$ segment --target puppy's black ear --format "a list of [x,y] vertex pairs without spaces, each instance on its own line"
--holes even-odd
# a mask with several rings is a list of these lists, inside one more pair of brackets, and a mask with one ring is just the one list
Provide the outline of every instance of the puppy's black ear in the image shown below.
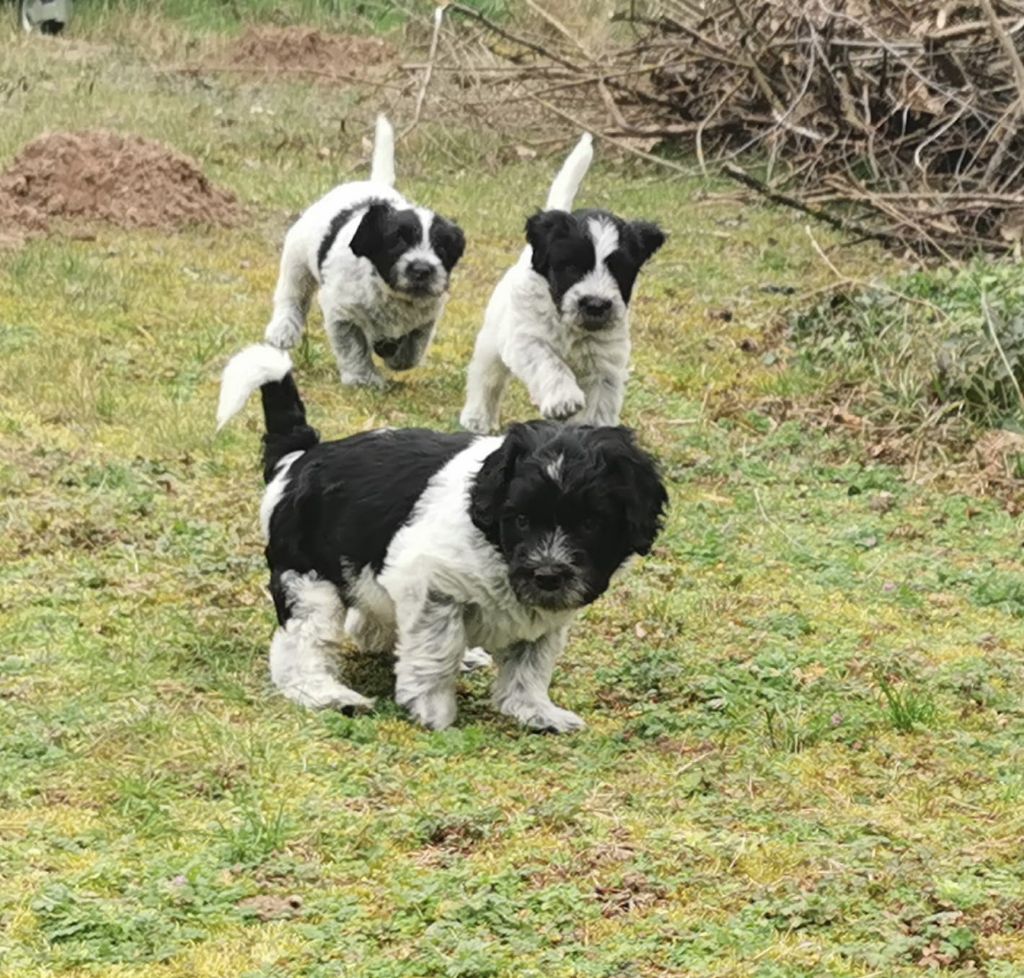
[[457,224],[435,214],[430,227],[429,237],[430,245],[438,256],[447,272],[451,272],[463,255],[465,248],[465,236],[462,230]]
[[502,510],[506,500],[508,487],[514,476],[517,463],[530,451],[533,440],[528,424],[515,424],[510,427],[500,447],[487,457],[477,475],[470,493],[470,517],[475,526],[496,546],[500,544],[499,527]]
[[527,241],[532,249],[532,268],[540,274],[546,276],[549,268],[549,256],[551,243],[558,238],[566,236],[572,232],[574,225],[571,215],[564,211],[550,210],[546,211],[538,211],[527,220],[525,229]]
[[630,229],[633,233],[636,243],[637,256],[641,265],[645,262],[664,244],[666,238],[665,233],[654,223],[643,221],[634,221],[629,224]]
[[668,503],[668,496],[653,457],[638,447],[630,429],[623,427],[593,428],[593,436],[598,442],[599,449],[612,476],[611,490],[624,508],[628,543],[632,552],[642,555],[648,554],[662,526],[664,513]]
[[372,258],[379,249],[383,240],[391,228],[393,221],[394,208],[388,202],[375,202],[368,208],[349,244],[350,250],[357,256]]

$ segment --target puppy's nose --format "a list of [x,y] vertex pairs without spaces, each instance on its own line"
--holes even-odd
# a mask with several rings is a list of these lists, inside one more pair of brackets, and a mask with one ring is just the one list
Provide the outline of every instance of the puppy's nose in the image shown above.
[[423,260],[413,260],[406,266],[406,275],[411,282],[418,284],[423,284],[429,280],[434,274],[434,268],[431,263]]
[[566,580],[566,575],[565,571],[557,567],[549,566],[542,566],[534,570],[534,579],[536,586],[542,590],[552,592],[561,588]]
[[579,306],[584,315],[591,318],[599,318],[607,315],[611,308],[612,304],[610,299],[593,296],[585,296],[579,300]]
[[376,341],[373,345],[374,352],[380,357],[384,359],[394,356],[398,348],[398,341],[394,339],[384,339]]

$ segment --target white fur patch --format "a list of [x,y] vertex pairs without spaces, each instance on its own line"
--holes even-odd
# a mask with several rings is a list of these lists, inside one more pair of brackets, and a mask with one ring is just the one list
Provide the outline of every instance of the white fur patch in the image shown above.
[[564,461],[564,454],[560,454],[551,461],[545,467],[545,472],[548,476],[556,485],[561,486],[562,472]]
[[269,529],[271,517],[287,486],[288,482],[289,471],[292,465],[304,452],[296,451],[282,457],[275,468],[273,478],[266,486],[260,507],[259,516],[261,529],[264,540],[269,541],[270,534]]
[[223,371],[217,413],[217,426],[218,430],[240,410],[253,392],[264,384],[281,380],[293,369],[289,355],[282,350],[266,344],[254,344],[244,349],[230,359]]

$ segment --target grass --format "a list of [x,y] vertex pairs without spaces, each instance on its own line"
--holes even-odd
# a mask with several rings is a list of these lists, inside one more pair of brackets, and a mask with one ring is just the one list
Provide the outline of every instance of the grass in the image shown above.
[[[737,202],[722,186],[682,181],[605,159],[587,179],[584,202],[661,220],[672,236],[641,281],[635,305],[635,370],[624,415],[661,459],[671,484],[672,514],[658,548],[580,619],[555,680],[555,698],[586,717],[589,730],[566,739],[528,735],[491,713],[484,675],[462,682],[458,727],[437,735],[412,727],[390,700],[387,664],[345,659],[355,686],[382,699],[375,715],[357,719],[298,711],[270,690],[264,661],[272,625],[257,528],[259,419],[254,407],[218,438],[211,429],[219,370],[230,354],[262,333],[287,218],[356,163],[375,105],[372,95],[245,77],[194,78],[161,71],[194,50],[190,25],[142,18],[161,28],[53,45],[5,37],[0,83],[8,97],[0,161],[42,130],[101,125],[161,138],[189,152],[252,208],[244,228],[169,235],[99,229],[95,242],[51,237],[0,258],[0,976],[250,978],[564,976],[913,976],[932,965],[945,973],[1010,978],[1024,971],[1024,866],[1020,858],[1024,788],[1024,596],[1020,581],[1021,520],[996,503],[876,462],[858,438],[766,412],[766,397],[815,404],[821,376],[777,354],[767,338],[794,299],[764,286],[812,292],[832,281],[794,215]],[[542,198],[554,161],[482,167],[501,153],[494,133],[460,142],[426,126],[401,148],[399,176],[406,191],[463,222],[470,245],[430,361],[387,395],[341,390],[317,323],[297,361],[312,420],[331,436],[382,424],[455,427],[467,357],[489,288],[520,245],[522,214]],[[884,260],[870,250],[842,250],[843,268],[866,276]],[[507,415],[525,416],[529,405],[515,390]]]

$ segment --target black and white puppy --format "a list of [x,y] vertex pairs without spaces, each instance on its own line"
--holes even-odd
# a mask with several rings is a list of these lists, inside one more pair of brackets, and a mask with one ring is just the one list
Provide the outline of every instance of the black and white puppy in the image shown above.
[[427,209],[413,205],[394,189],[394,132],[386,118],[378,116],[370,180],[341,184],[306,210],[286,234],[274,300],[274,312],[265,332],[265,341],[283,349],[292,348],[302,336],[313,291],[319,286],[319,302],[343,384],[384,388],[385,382],[371,356],[375,353],[392,370],[406,370],[419,364],[426,352],[447,298],[450,274],[464,252],[465,238],[459,226]]
[[527,248],[499,282],[490,299],[468,371],[466,403],[460,418],[463,428],[485,434],[498,427],[500,403],[510,373],[515,374],[526,386],[531,398],[544,417],[587,424],[614,425],[620,420],[631,349],[627,310],[639,270],[664,242],[664,233],[652,222],[626,221],[601,209],[570,212],[578,189],[592,159],[591,136],[586,133],[569,156],[550,188],[545,210],[534,214],[526,223]]
[[551,703],[547,689],[574,615],[605,592],[614,574],[634,554],[647,554],[660,528],[668,497],[652,458],[637,447],[627,428],[568,427],[544,421],[514,425],[505,436],[486,437],[415,429],[381,429],[326,443],[308,426],[286,352],[261,344],[238,353],[224,369],[217,422],[222,426],[259,386],[265,415],[263,463],[267,487],[259,509],[279,626],[270,646],[270,675],[281,693],[301,705],[355,710],[373,702],[344,685],[332,670],[332,654],[346,632],[364,650],[396,654],[396,698],[420,723],[437,730],[454,722],[456,681],[467,649],[482,647],[498,662],[492,700],[499,711],[532,728],[565,732],[583,727],[580,717]]

